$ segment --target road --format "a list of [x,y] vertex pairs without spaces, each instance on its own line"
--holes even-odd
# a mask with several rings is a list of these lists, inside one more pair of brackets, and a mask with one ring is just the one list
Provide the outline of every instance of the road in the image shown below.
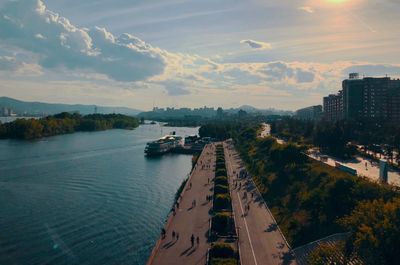
[[[148,261],[147,265],[184,265],[189,264],[194,265],[199,264],[204,265],[206,262],[207,251],[210,245],[207,238],[209,226],[211,203],[206,200],[206,195],[212,195],[211,185],[214,174],[213,167],[215,163],[215,146],[210,144],[205,147],[198,160],[197,164],[185,186],[180,203],[175,215],[171,214],[168,219],[165,228],[167,237],[159,239]],[[192,234],[199,237],[199,244],[195,243],[192,248],[190,239]],[[179,233],[179,239],[173,238],[171,233],[174,231]],[[192,206],[193,200],[196,200],[196,206]]]
[[[238,154],[231,145],[224,143],[227,166],[228,173],[230,176],[230,185],[232,189],[232,201],[236,224],[239,231],[239,244],[241,260],[241,265],[276,265],[280,264],[291,265],[297,264],[292,255],[289,247],[275,220],[254,184],[251,178],[245,177],[241,178],[236,176],[243,167],[242,162]],[[246,210],[246,205],[250,205],[250,210]],[[238,185],[235,189],[235,181]],[[242,187],[239,189],[239,185]],[[247,198],[245,195],[247,192]]]

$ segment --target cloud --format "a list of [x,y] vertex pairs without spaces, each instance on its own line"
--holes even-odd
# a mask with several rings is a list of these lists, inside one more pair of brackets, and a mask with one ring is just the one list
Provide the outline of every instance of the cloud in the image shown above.
[[308,13],[314,13],[315,11],[315,9],[309,6],[302,6],[297,8],[299,9],[297,10],[301,10],[304,11]]
[[0,39],[2,43],[34,53],[38,55],[38,63],[41,67],[52,70],[62,68],[73,70],[80,69],[102,74],[113,80],[125,82],[145,80],[153,76],[163,73],[166,63],[162,50],[155,48],[132,35],[126,34],[117,37],[103,28],[97,27],[90,29],[76,27],[67,19],[54,12],[48,10],[41,0],[21,0],[19,1],[10,1],[3,5],[0,11]]
[[272,49],[272,48],[271,44],[264,42],[256,41],[248,39],[246,40],[241,40],[240,43],[245,44],[246,44],[252,48],[255,49],[263,50],[267,50]]
[[11,70],[15,75],[20,76],[35,76],[42,75],[43,73],[42,68],[38,65],[33,63],[29,63],[18,60],[16,57],[10,56],[0,56],[0,71],[7,71]]

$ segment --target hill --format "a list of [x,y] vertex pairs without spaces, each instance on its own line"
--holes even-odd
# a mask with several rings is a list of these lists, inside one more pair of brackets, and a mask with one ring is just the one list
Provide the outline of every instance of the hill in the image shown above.
[[[21,115],[38,116],[47,115],[51,115],[63,112],[78,112],[84,115],[94,113],[96,105],[70,104],[47,103],[39,102],[31,102],[23,101],[7,97],[0,97],[0,108],[5,107],[12,109],[15,114]],[[131,116],[136,115],[141,112],[140,110],[124,107],[115,107],[97,106],[97,113],[106,114],[117,113]]]

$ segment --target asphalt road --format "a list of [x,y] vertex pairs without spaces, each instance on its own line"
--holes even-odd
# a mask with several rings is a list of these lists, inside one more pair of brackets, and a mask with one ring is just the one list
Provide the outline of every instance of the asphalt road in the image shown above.
[[230,182],[233,206],[236,224],[239,231],[239,242],[241,261],[241,265],[274,265],[282,264],[293,265],[297,264],[283,235],[280,231],[276,222],[250,177],[243,177],[237,176],[243,168],[241,159],[231,144],[224,143],[227,165],[227,169],[230,176]]

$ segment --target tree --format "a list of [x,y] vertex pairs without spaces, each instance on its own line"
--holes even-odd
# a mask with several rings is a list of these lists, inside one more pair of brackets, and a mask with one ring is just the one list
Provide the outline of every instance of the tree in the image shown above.
[[341,223],[352,232],[351,241],[353,247],[366,264],[377,265],[382,264],[391,265],[400,264],[400,258],[398,254],[398,248],[400,245],[400,197],[387,202],[381,199],[371,201],[361,202],[349,216],[342,218]]

